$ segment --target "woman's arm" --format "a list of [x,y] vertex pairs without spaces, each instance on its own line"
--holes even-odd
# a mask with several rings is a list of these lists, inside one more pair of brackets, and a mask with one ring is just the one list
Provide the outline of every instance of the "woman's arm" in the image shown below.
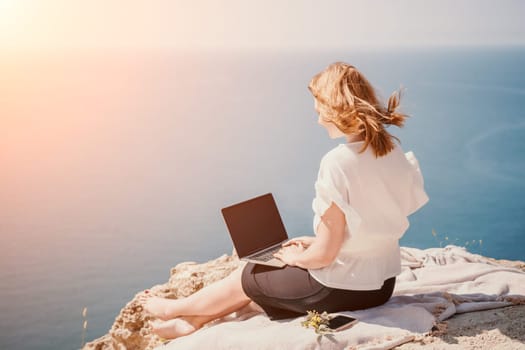
[[309,268],[313,269],[328,266],[334,261],[342,245],[345,235],[345,215],[333,201],[330,206],[321,217],[321,221],[318,226],[315,240],[305,249],[296,245],[287,246],[280,250],[275,256],[290,266],[297,266],[303,268]]
[[300,245],[306,248],[312,244],[316,237],[314,236],[299,236],[301,237],[296,237],[289,240],[282,244],[283,248],[291,245]]

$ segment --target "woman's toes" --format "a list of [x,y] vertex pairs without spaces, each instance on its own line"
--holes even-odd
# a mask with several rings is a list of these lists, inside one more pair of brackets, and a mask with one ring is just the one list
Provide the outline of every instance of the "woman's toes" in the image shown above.
[[159,321],[151,322],[152,332],[162,338],[167,339],[172,339],[187,335],[195,332],[197,328],[193,325],[187,321],[181,318],[176,318],[166,321]]

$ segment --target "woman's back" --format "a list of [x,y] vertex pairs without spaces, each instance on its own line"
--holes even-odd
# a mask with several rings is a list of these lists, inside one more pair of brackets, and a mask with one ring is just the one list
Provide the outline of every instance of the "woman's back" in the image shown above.
[[364,141],[358,141],[338,145],[323,157],[316,183],[316,196],[311,204],[315,214],[313,223],[315,232],[325,209],[334,201],[345,213],[347,238],[343,244],[336,260],[331,265],[321,269],[311,269],[310,273],[322,283],[338,288],[361,289],[379,288],[385,279],[401,272],[398,241],[409,227],[408,216],[427,202],[428,197],[424,190],[423,178],[416,158],[412,152],[405,153],[398,144],[388,154],[377,158],[369,147],[364,152],[359,153]]

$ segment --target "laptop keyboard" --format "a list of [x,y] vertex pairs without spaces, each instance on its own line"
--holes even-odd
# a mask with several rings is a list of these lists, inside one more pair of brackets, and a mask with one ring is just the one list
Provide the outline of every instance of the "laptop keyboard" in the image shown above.
[[274,258],[276,258],[272,255],[281,248],[279,246],[275,248],[261,253],[250,256],[251,259],[262,261],[268,261]]

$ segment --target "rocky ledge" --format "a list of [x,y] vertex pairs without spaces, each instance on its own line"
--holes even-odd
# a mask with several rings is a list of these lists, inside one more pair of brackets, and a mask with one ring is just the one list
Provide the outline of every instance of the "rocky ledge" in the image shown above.
[[109,350],[119,349],[148,350],[162,344],[162,340],[151,332],[148,322],[150,318],[143,310],[143,304],[148,297],[157,296],[176,299],[188,296],[207,285],[225,277],[238,267],[240,262],[236,255],[225,255],[205,263],[199,264],[195,262],[182,262],[170,270],[170,277],[167,283],[156,285],[147,290],[137,293],[134,297],[120,312],[108,333],[101,337],[86,344],[83,349]]
[[[179,298],[188,296],[207,285],[225,277],[238,267],[240,263],[236,255],[224,255],[218,258],[205,263],[187,262],[181,263],[172,268],[168,282],[137,293],[134,297],[121,311],[107,334],[86,344],[83,349],[110,350],[121,349],[148,350],[162,344],[162,339],[151,333],[148,323],[150,319],[143,310],[144,301],[153,295],[169,298]],[[439,329],[424,337],[398,347],[400,349],[459,349],[481,349],[487,346],[505,349],[525,349],[525,305],[518,305],[505,308],[468,313],[454,316],[441,324]],[[525,263],[521,261],[498,260],[490,259],[492,262],[509,267],[518,268],[525,272]]]

